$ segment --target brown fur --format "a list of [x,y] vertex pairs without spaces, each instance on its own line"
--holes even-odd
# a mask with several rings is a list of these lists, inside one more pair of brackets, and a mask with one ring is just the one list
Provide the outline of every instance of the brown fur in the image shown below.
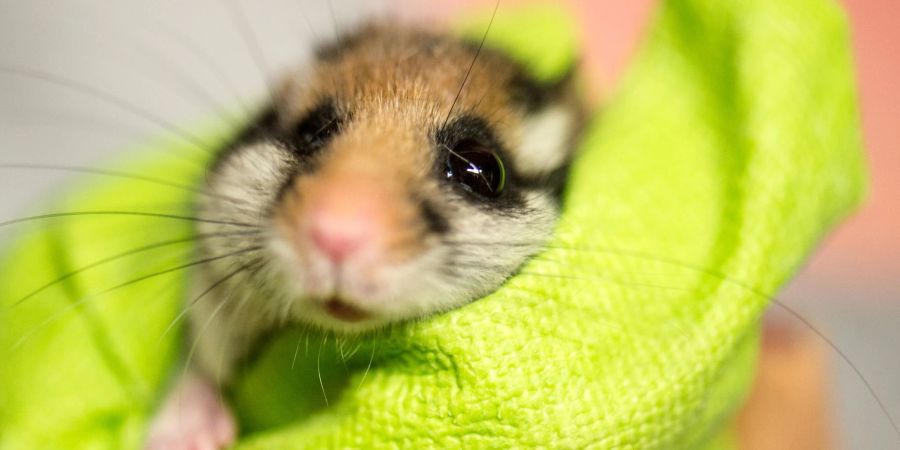
[[[359,32],[360,39],[354,39],[334,57],[327,58],[307,80],[295,80],[285,91],[286,109],[290,112],[282,119],[289,123],[297,120],[324,97],[335,97],[340,105],[353,105],[354,124],[370,123],[366,128],[382,130],[393,139],[391,157],[397,159],[397,165],[421,168],[423,159],[431,154],[424,139],[427,133],[442,125],[453,107],[451,118],[464,112],[487,118],[514,160],[520,137],[517,131],[525,118],[525,110],[514,101],[507,86],[519,73],[520,68],[501,54],[487,49],[481,52],[455,105],[455,101],[463,80],[475,56],[475,46],[461,46],[457,41],[422,30],[392,29],[385,25],[373,25]],[[370,140],[371,136],[346,130]],[[397,141],[402,136],[407,140]]]
[[335,191],[346,190],[348,185],[378,204],[379,213],[377,219],[383,222],[384,234],[380,246],[385,248],[387,262],[400,263],[422,252],[425,248],[424,235],[426,230],[420,220],[416,200],[408,192],[410,186],[428,186],[427,174],[418,169],[431,164],[420,149],[428,148],[428,143],[411,131],[397,125],[397,121],[388,120],[361,123],[336,138],[315,176],[297,177],[277,213],[279,223],[293,242],[303,242],[302,238],[297,235],[297,221],[310,216],[310,210],[321,197]]

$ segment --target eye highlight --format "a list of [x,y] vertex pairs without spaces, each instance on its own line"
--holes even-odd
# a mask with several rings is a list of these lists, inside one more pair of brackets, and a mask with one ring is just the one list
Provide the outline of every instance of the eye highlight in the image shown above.
[[500,196],[505,188],[507,175],[505,166],[499,155],[488,147],[474,140],[468,139],[455,144],[448,154],[446,162],[445,173],[447,179],[459,184],[470,192],[486,198],[495,198]]

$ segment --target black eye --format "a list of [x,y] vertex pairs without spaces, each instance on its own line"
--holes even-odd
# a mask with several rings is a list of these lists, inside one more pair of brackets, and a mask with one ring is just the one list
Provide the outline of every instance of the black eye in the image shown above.
[[292,131],[291,141],[295,145],[298,152],[308,155],[313,153],[325,146],[328,142],[340,129],[342,121],[335,105],[331,102],[324,102],[311,111],[296,125]]
[[489,148],[473,140],[464,140],[454,145],[447,156],[446,167],[446,175],[448,179],[460,184],[475,194],[485,197],[493,198],[497,197],[503,192],[506,182],[506,172],[503,162],[497,154]]

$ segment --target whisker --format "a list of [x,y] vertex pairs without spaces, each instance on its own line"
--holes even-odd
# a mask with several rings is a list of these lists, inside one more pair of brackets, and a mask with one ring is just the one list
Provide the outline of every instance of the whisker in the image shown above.
[[[229,319],[225,329],[230,331],[235,329],[241,311],[245,305],[249,303],[249,296],[243,295],[237,306],[232,313]],[[250,280],[257,276],[258,273],[268,265],[272,261],[264,257],[260,256],[255,258],[256,266],[250,270],[245,276],[245,280]],[[222,344],[219,349],[217,368],[217,377],[221,380],[223,371],[224,359],[227,342],[223,339]],[[220,391],[220,400],[223,400]]]
[[271,103],[275,105],[275,100],[277,96],[268,76],[270,72],[267,61],[257,38],[248,19],[242,12],[235,0],[220,0],[220,4],[228,11],[232,22],[236,27],[241,35],[252,57],[264,84],[268,92]]
[[[460,154],[454,150],[446,144],[442,143],[441,146],[445,149],[452,155],[458,158],[467,164],[473,167],[476,167],[471,161]],[[487,179],[482,171],[478,171],[479,176],[489,187],[490,183]]]
[[552,279],[558,279],[578,281],[602,281],[626,287],[644,287],[658,289],[684,291],[689,292],[693,290],[692,288],[646,283],[641,283],[626,281],[620,279],[604,277],[595,275],[587,276],[564,275],[524,271],[520,271],[517,275],[527,276],[531,276]]
[[345,365],[346,367],[346,359],[347,359],[346,355],[344,351],[344,343],[343,339],[340,338],[340,336],[336,336],[335,339],[335,346],[341,360]]
[[327,341],[327,334],[324,334],[323,341],[319,348],[317,355],[317,370],[318,378],[320,386],[326,405],[329,406],[329,402],[326,391],[325,389],[321,371],[321,357],[322,349]]
[[250,263],[242,265],[237,269],[222,277],[213,283],[200,294],[189,302],[187,302],[181,312],[171,321],[162,334],[159,340],[160,343],[187,314],[191,308],[192,308],[210,293],[223,284],[254,265],[259,264],[258,260]]
[[226,111],[230,125],[236,125],[237,119],[222,104],[220,100],[216,97],[215,92],[209,86],[199,83],[190,73],[186,72],[178,62],[171,59],[168,53],[149,46],[145,44],[139,44],[144,53],[170,67],[167,72],[176,78],[176,88],[202,102],[209,108],[215,111]]
[[102,117],[89,117],[84,115],[66,112],[55,109],[43,107],[39,108],[27,108],[17,107],[15,115],[11,116],[1,125],[5,126],[16,125],[21,128],[47,128],[57,131],[64,129],[106,138],[112,138],[133,140],[139,131],[133,126]]
[[373,339],[372,344],[372,348],[369,360],[367,366],[361,379],[359,385],[358,383],[357,390],[358,390],[362,387],[372,366],[374,359],[375,352],[376,350],[377,340]]
[[209,72],[216,76],[220,84],[228,90],[237,102],[239,106],[246,115],[252,115],[252,110],[243,100],[243,95],[231,79],[226,76],[227,72],[223,68],[211,55],[195,44],[191,38],[181,32],[181,31],[162,22],[157,21],[157,26],[164,30],[163,36],[164,36],[189,52],[202,64],[206,67]]
[[508,248],[521,247],[526,247],[545,248],[547,245],[545,241],[536,240],[532,241],[506,242],[484,241],[476,241],[468,240],[466,241],[450,239],[445,239],[441,241],[450,245],[459,246],[498,247]]
[[295,2],[291,2],[296,5],[299,11],[302,18],[306,24],[312,35],[313,39],[317,42],[322,42],[312,23],[308,15],[306,10],[300,1]]
[[0,64],[0,72],[29,79],[38,80],[74,91],[89,96],[126,111],[163,129],[176,135],[197,149],[207,154],[213,154],[206,142],[198,136],[176,125],[172,122],[121,97],[78,81],[51,73],[24,67]]
[[326,2],[333,27],[335,40],[340,44],[341,38],[340,28],[338,24],[337,17],[333,4],[333,0],[327,0]]
[[196,348],[199,342],[199,338],[206,330],[212,322],[224,308],[229,303],[236,297],[232,294],[227,297],[221,302],[216,307],[201,327],[196,336],[193,340],[187,356],[183,371],[182,377],[186,377],[191,366],[191,362],[196,351]]
[[144,281],[190,268],[260,250],[262,246],[256,246],[213,257],[206,258],[138,277],[103,291],[90,295],[71,303],[39,324],[31,331],[22,336],[12,347],[12,351],[15,351],[23,345],[29,338],[44,328],[62,317],[66,314],[95,298],[112,292]]
[[89,174],[146,182],[152,184],[169,187],[198,194],[203,196],[236,202],[245,202],[237,198],[209,192],[205,190],[189,185],[165,180],[159,178],[122,171],[102,169],[83,166],[70,166],[47,164],[0,164],[0,170],[42,170]]
[[12,304],[9,309],[17,308],[25,302],[50,288],[71,278],[84,273],[90,270],[126,257],[133,256],[154,250],[186,243],[192,243],[198,240],[217,237],[223,237],[258,234],[258,232],[252,231],[248,232],[237,232],[204,234],[177,239],[158,242],[113,255],[93,262],[65,274],[43,285],[24,296]]
[[298,357],[301,344],[305,333],[301,333],[298,337],[298,338],[293,355],[291,365],[291,371],[294,371],[295,367]]
[[180,271],[189,268],[202,265],[221,260],[260,250],[264,247],[258,245],[245,248],[225,254],[206,258],[198,260],[171,268],[145,275],[96,294],[97,295],[103,295],[125,287],[160,276]]
[[477,61],[481,54],[486,43],[487,38],[492,27],[500,5],[500,0],[497,0],[489,23],[485,31],[475,55],[465,74],[463,80],[447,114],[446,118],[443,122],[442,127],[446,126],[450,119],[455,108],[459,101]]
[[887,407],[879,396],[870,381],[864,376],[862,372],[846,353],[842,350],[820,330],[796,311],[783,302],[773,298],[774,303],[794,317],[802,323],[823,340],[851,369],[857,376],[863,384],[868,393],[876,403],[884,416],[889,422],[898,438],[900,438],[900,426],[895,419],[890,413]]
[[[165,52],[138,39],[132,39],[129,50],[131,55],[139,51],[144,57],[138,59],[148,69],[141,72],[143,76],[156,82],[163,86],[167,85],[167,80],[160,78],[157,70],[163,69],[162,74],[174,77],[175,84],[174,88],[182,93],[186,94],[203,103],[208,107],[214,110],[226,110],[217,98],[214,91],[209,86],[199,83],[197,79],[184,69],[183,65],[169,56],[169,52]],[[85,34],[90,34],[100,38],[102,42],[107,43],[108,39],[104,39],[103,35],[91,30],[84,30]],[[131,30],[120,26],[118,35],[127,36]],[[233,125],[235,116],[229,114]],[[160,33],[153,33],[155,39]],[[83,22],[77,24],[83,26]]]
[[[107,35],[89,27],[84,27],[84,20],[73,20],[68,16],[61,16],[60,18],[78,27],[81,33],[97,38],[107,52],[114,51],[121,54],[124,47],[127,47],[128,55],[133,56],[139,52],[143,54],[136,58],[137,62],[144,66],[146,70],[140,70],[141,75],[163,86],[167,85],[167,80],[161,79],[158,75],[159,69],[164,69],[162,73],[176,77],[176,89],[204,103],[209,107],[215,110],[226,110],[215,96],[215,91],[207,85],[199,83],[192,75],[184,69],[184,65],[170,58],[168,53],[148,44],[144,41],[139,39],[130,39],[130,42],[110,42]],[[131,37],[134,27],[126,27],[114,21],[110,23],[115,27],[115,35]],[[148,33],[152,33],[154,39],[167,34],[145,29]],[[228,113],[232,123],[236,122],[233,115]],[[133,64],[134,61],[121,61],[127,64]],[[91,14],[100,14],[100,11],[96,11]]]
[[128,211],[79,211],[75,212],[65,212],[45,214],[26,217],[0,222],[0,228],[23,223],[42,220],[70,217],[100,216],[148,217],[153,218],[179,220],[186,221],[249,228],[258,228],[258,226],[252,224],[222,220],[206,219],[198,217],[178,215],[174,214]]
[[346,358],[349,360],[353,358],[358,352],[361,348],[363,344],[362,342],[357,342],[353,349],[349,352],[346,354]]

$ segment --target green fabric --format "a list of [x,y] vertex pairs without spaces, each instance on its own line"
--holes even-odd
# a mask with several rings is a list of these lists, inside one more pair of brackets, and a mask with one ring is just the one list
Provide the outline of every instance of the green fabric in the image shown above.
[[[836,4],[822,0],[684,0],[665,3],[619,93],[589,130],[566,197],[565,210],[554,244],[499,291],[462,309],[371,338],[353,341],[289,332],[272,342],[231,393],[246,434],[238,449],[361,448],[518,448],[673,449],[728,448],[721,434],[748,387],[754,362],[760,314],[824,232],[860,200],[864,180],[845,17]],[[136,449],[182,354],[179,329],[164,333],[183,306],[186,277],[180,270],[103,294],[116,285],[194,261],[189,244],[176,243],[96,267],[66,280],[17,306],[11,304],[39,286],[75,269],[144,244],[191,237],[192,224],[171,219],[117,216],[46,220],[17,239],[0,268],[0,449]],[[122,210],[187,211],[191,193],[145,182],[94,176],[52,211]],[[552,50],[571,26],[547,14],[547,21],[521,20],[503,7],[491,37],[506,46],[544,41],[537,51],[515,53],[528,59],[572,49]],[[171,155],[197,155],[191,147],[170,142],[149,148],[116,167],[141,167],[139,172],[186,183],[201,179],[196,168]]]

